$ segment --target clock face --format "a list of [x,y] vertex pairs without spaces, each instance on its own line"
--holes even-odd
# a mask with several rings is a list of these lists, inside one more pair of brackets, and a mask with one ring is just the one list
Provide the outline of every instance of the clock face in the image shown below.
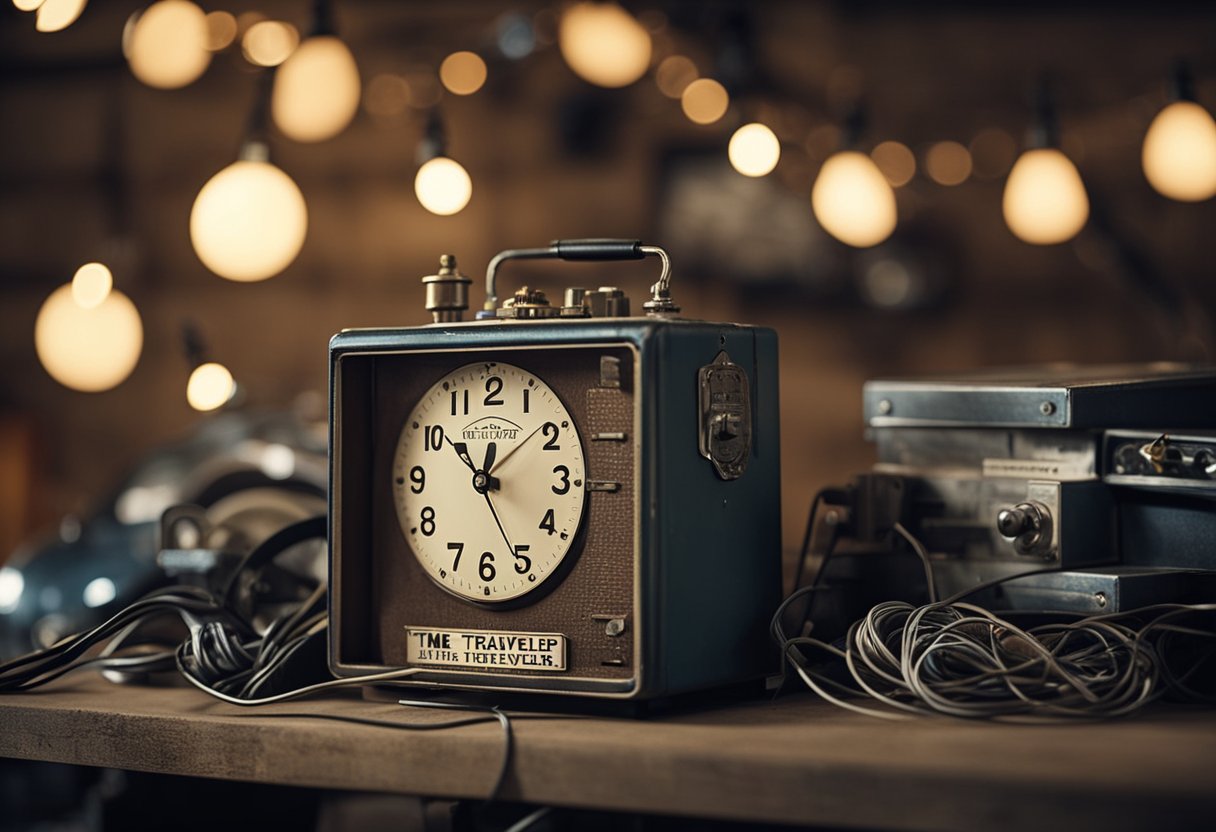
[[492,603],[521,598],[552,577],[570,551],[584,511],[586,474],[583,449],[574,420],[554,391],[538,376],[512,364],[481,362],[458,367],[427,389],[406,419],[399,438],[392,469],[395,506],[402,530],[422,568],[442,587],[469,600]]

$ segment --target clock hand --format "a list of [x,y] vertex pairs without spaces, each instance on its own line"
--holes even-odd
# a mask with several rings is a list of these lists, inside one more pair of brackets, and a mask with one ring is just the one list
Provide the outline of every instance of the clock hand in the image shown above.
[[487,460],[485,468],[479,470],[473,462],[466,443],[453,443],[445,435],[444,439],[455,450],[460,458],[474,473],[473,487],[482,494],[487,490],[498,490],[501,485],[500,481],[487,473],[487,469],[494,459],[495,443],[491,443],[487,450]]
[[535,428],[530,434],[507,451],[501,458],[497,459],[497,463],[495,467],[501,466],[512,454],[529,441],[543,428],[545,423],[543,423]]
[[512,545],[494,507],[493,503],[488,492],[483,492],[486,502],[508,548],[508,552],[513,555],[517,552]]

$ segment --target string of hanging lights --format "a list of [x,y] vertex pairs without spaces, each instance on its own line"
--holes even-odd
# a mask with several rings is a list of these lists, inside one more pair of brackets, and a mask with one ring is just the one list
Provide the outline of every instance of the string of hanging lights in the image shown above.
[[[900,217],[896,192],[920,174],[944,187],[1004,176],[1002,215],[1011,233],[1026,244],[1051,245],[1069,241],[1085,227],[1091,206],[1080,171],[1060,143],[1055,108],[1045,88],[1037,98],[1029,142],[1018,156],[1014,140],[1000,129],[984,128],[967,144],[946,140],[931,145],[920,162],[906,145],[890,137],[863,146],[857,124],[816,124],[803,147],[783,139],[734,80],[702,73],[692,59],[676,51],[670,33],[657,40],[661,15],[635,15],[617,3],[584,0],[527,16],[506,14],[496,21],[495,41],[503,59],[520,60],[553,43],[572,72],[589,84],[608,89],[628,88],[650,73],[661,95],[676,101],[689,122],[721,134],[726,157],[740,176],[771,176],[785,155],[801,153],[819,166],[809,193],[811,214],[829,235],[850,247],[870,248],[892,238]],[[157,0],[130,18],[123,35],[123,51],[133,75],[148,87],[179,90],[203,76],[216,52],[237,44],[248,63],[267,68],[237,160],[212,177],[200,191],[191,212],[189,234],[199,259],[214,273],[234,281],[260,281],[282,272],[297,258],[306,237],[308,214],[303,194],[288,174],[270,162],[269,123],[292,142],[320,143],[338,136],[352,123],[362,99],[368,109],[392,92],[392,77],[379,75],[364,89],[356,57],[338,35],[332,0],[311,2],[312,24],[302,41],[294,26],[253,13],[204,12],[190,0]],[[1216,196],[1216,119],[1197,101],[1189,70],[1182,64],[1173,71],[1169,102],[1145,130],[1141,161],[1144,178],[1160,195],[1182,202],[1198,202]],[[429,101],[411,84],[415,106],[425,106],[427,114],[417,150],[414,190],[421,206],[438,216],[453,216],[468,206],[474,189],[469,169],[451,156],[439,100],[443,92],[466,97],[484,88],[491,69],[480,53],[459,49],[448,53],[434,69],[436,83]],[[115,289],[61,290],[47,300],[39,354],[54,377],[77,389],[97,389],[56,370],[50,345],[57,325],[80,329],[84,324],[53,324],[65,315],[123,316],[125,352],[116,347],[115,355],[130,355],[139,313],[116,312],[127,298]],[[70,26],[85,9],[85,0],[13,0],[15,7],[35,14],[39,30]],[[537,33],[542,17],[554,33],[550,40]],[[108,386],[119,383],[131,370],[110,373]],[[91,307],[80,298],[102,297]]]

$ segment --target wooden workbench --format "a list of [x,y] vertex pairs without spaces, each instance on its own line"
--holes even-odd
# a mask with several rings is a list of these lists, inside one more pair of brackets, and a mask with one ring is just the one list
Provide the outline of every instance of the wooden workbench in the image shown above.
[[[806,694],[682,709],[645,720],[605,717],[523,718],[513,723],[517,743],[503,795],[506,799],[556,805],[794,824],[940,830],[1210,828],[1216,815],[1216,712],[1163,707],[1119,722],[1043,726],[977,723],[935,717],[894,724],[841,711]],[[0,756],[264,783],[452,797],[485,797],[502,758],[503,736],[499,725],[481,724],[436,731],[410,732],[283,714],[346,714],[416,723],[450,720],[461,714],[365,700],[354,692],[251,710],[225,705],[189,688],[115,687],[94,675],[81,674],[33,693],[0,697]]]

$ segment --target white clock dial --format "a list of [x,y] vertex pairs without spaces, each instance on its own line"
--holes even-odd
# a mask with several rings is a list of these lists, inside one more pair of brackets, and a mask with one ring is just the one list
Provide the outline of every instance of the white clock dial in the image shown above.
[[551,578],[569,553],[584,512],[586,471],[581,442],[573,418],[554,391],[537,375],[510,364],[483,362],[461,366],[440,379],[422,396],[405,421],[397,445],[392,472],[395,504],[402,531],[420,565],[441,587],[470,600],[494,603],[520,598]]

